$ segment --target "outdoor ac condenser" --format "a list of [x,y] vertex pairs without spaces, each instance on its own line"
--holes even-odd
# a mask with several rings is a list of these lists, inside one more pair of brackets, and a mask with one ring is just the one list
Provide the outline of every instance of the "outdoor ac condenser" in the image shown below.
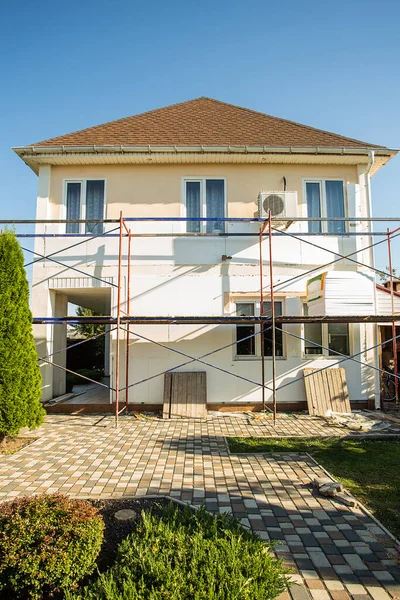
[[[259,218],[268,218],[270,211],[274,222],[274,227],[282,227],[286,228],[294,221],[298,215],[297,192],[293,191],[278,192],[272,191],[260,191],[258,199],[258,209]],[[292,219],[289,221],[279,221],[280,217],[287,219]]]

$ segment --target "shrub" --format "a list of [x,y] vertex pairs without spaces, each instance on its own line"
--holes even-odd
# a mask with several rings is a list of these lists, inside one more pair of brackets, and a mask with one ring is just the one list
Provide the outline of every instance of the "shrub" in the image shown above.
[[228,515],[212,516],[202,509],[194,515],[189,508],[181,510],[171,505],[165,509],[161,518],[144,513],[136,531],[129,535],[120,545],[115,564],[95,581],[82,590],[66,597],[90,600],[160,600],[164,598],[171,600],[268,600],[274,598],[287,588],[286,572],[280,560],[275,559],[270,552],[270,547],[254,534],[243,529],[236,519]]
[[41,424],[45,413],[40,401],[41,393],[41,378],[38,362],[38,358],[32,332],[32,318],[29,306],[29,288],[24,267],[23,253],[14,233],[7,230],[0,232],[0,442],[6,435],[13,436],[18,434],[21,428],[26,426],[33,428]]
[[40,598],[43,592],[69,589],[84,576],[92,572],[102,543],[104,524],[96,509],[88,502],[71,499],[60,494],[44,494],[36,496],[22,498],[1,504],[0,516],[0,590],[11,593],[13,598],[23,595],[34,599]]

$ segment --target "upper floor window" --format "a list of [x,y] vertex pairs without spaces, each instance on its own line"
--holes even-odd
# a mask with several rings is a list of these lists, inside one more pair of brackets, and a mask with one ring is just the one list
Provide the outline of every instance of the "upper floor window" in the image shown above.
[[[225,179],[214,179],[202,178],[200,179],[186,179],[184,182],[184,205],[186,208],[186,217],[193,218],[225,218]],[[204,222],[198,221],[188,221],[186,228],[187,232],[200,233],[221,233],[225,231],[225,225],[223,221],[208,221]]]
[[100,222],[82,224],[76,223],[66,223],[66,233],[83,233],[102,234],[104,229],[102,221],[104,218],[105,196],[105,180],[75,180],[66,182],[65,194],[66,220],[77,220],[81,219],[94,220],[99,220]]
[[[236,325],[236,356],[261,356],[261,342],[260,335],[256,334],[260,332],[261,325]],[[260,302],[236,302],[236,316],[253,316],[260,315]],[[272,330],[270,326],[266,326],[263,333],[264,339],[264,357],[272,356]],[[275,335],[275,350],[276,356],[283,357],[283,332],[281,328],[276,328]],[[282,301],[275,301],[274,303],[276,316],[282,316]],[[264,302],[264,317],[271,314],[271,302]]]
[[[306,197],[307,203],[307,213],[308,217],[334,218],[345,218],[345,206],[344,183],[342,180],[324,180],[309,180],[305,182]],[[341,221],[331,221],[325,222],[313,221],[309,221],[308,226],[309,233],[318,233],[325,232],[342,234],[346,232],[345,222]]]

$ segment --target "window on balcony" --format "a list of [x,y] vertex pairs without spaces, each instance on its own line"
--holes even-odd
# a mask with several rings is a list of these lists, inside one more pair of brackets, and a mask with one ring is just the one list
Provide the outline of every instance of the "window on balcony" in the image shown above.
[[[202,178],[200,179],[188,179],[184,181],[184,205],[186,212],[186,217],[193,218],[225,218],[225,179],[216,179]],[[205,222],[195,221],[188,221],[186,231],[194,233],[224,233],[226,224],[222,221],[209,221]]]
[[104,229],[103,224],[105,203],[105,180],[75,180],[65,182],[65,215],[67,220],[77,220],[81,219],[94,220],[100,220],[98,222],[82,224],[76,223],[67,223],[66,228],[66,233],[84,233],[101,234]]
[[[261,329],[261,325],[247,325],[236,325],[236,356],[239,357],[261,357],[261,335],[258,335]],[[246,302],[236,302],[236,316],[256,316],[260,315],[260,302]],[[272,356],[272,329],[269,327],[264,330],[264,356],[268,357]],[[275,340],[276,356],[282,357],[284,353],[283,350],[283,333],[280,328],[276,328],[275,335]],[[282,301],[274,301],[276,316],[282,316]],[[264,302],[264,315],[270,315],[271,309],[271,302]]]
[[[345,209],[344,181],[340,180],[309,180],[305,182],[305,189],[307,205],[307,213],[308,217],[338,218],[346,216]],[[308,230],[312,233],[320,233],[325,232],[343,234],[346,230],[345,221],[329,221],[325,222],[311,221],[308,224]]]

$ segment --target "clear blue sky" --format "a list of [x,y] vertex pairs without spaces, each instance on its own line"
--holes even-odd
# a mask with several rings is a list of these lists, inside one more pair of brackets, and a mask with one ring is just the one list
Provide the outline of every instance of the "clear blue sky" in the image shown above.
[[[400,0],[310,0],[282,1],[255,0],[181,0],[142,2],[123,0],[70,0],[65,3],[43,0],[17,2],[3,2],[1,7],[0,66],[1,79],[0,110],[0,205],[2,218],[34,218],[37,178],[11,150],[11,146],[24,145],[64,133],[203,95],[208,96],[381,145],[400,148],[400,45],[399,38]],[[398,181],[400,158],[396,158],[373,179],[374,210],[376,216],[400,216],[400,191]],[[376,259],[380,266],[387,264],[384,254],[379,252]],[[400,244],[395,245],[395,255],[400,252]],[[395,256],[395,263],[400,266],[400,256]]]

